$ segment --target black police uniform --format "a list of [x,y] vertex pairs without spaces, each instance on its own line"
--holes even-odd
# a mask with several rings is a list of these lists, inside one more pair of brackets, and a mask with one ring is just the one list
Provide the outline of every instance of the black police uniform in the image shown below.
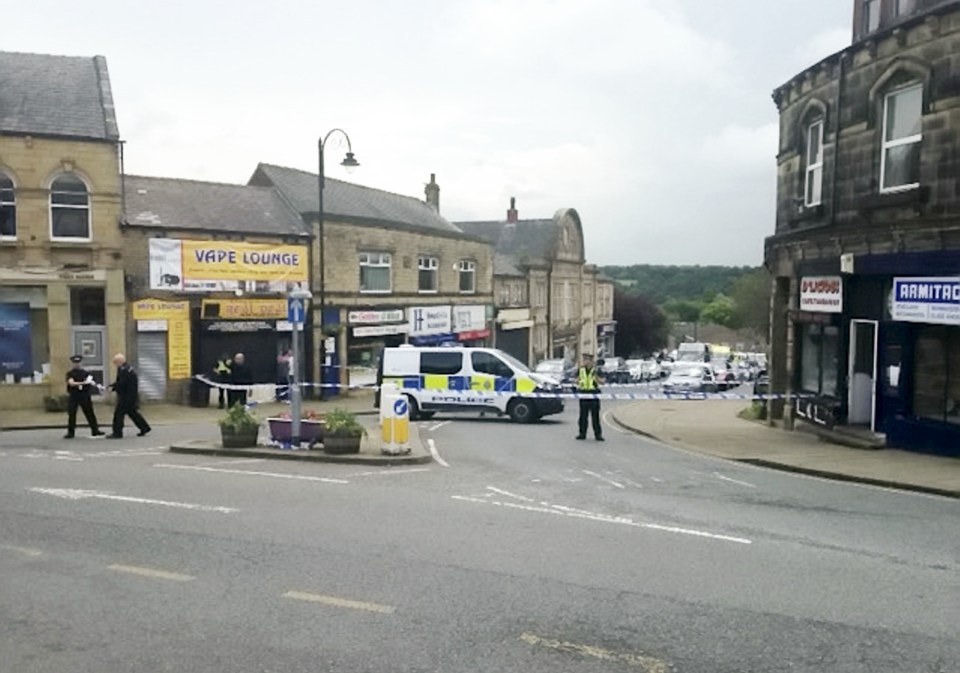
[[129,416],[139,430],[139,437],[150,432],[151,427],[137,409],[138,403],[138,377],[134,369],[127,362],[118,366],[115,382],[110,386],[116,393],[116,405],[113,420],[113,433],[110,438],[122,438],[125,416]]
[[[68,417],[67,432],[64,438],[73,438],[75,435],[77,411],[78,407],[82,410],[93,436],[99,436],[105,434],[99,430],[99,425],[92,406],[91,393],[95,383],[86,383],[91,374],[80,366],[81,357],[75,356],[70,359],[74,364],[73,368],[66,375],[68,399]],[[70,385],[70,380],[75,383],[80,385]]]

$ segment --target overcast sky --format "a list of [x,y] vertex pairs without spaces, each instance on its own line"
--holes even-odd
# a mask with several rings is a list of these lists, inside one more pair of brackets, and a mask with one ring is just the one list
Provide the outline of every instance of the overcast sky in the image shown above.
[[337,164],[341,155],[328,150],[327,175],[419,198],[432,172],[441,187],[441,214],[451,220],[502,219],[513,195],[522,219],[549,217],[560,207],[573,207],[582,215],[588,260],[600,264],[760,264],[764,237],[773,232],[777,114],[769,93],[792,75],[850,43],[850,0],[381,0],[274,0],[269,3],[235,1],[35,0],[4,5],[0,46],[3,50],[107,57],[128,173],[245,183],[260,161],[316,171],[316,138],[337,126],[348,131],[361,168],[347,176]]

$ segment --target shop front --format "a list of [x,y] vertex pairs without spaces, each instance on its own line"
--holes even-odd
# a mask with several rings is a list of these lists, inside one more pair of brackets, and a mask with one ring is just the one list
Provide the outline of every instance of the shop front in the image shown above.
[[355,386],[373,385],[376,381],[376,370],[383,348],[398,346],[406,342],[406,336],[409,329],[404,310],[400,308],[372,308],[351,309],[346,312],[347,328],[347,365],[349,373],[348,385]]
[[440,306],[431,306],[411,307],[407,309],[409,343],[420,346],[449,344],[454,346],[456,342],[456,336],[453,331],[452,312],[450,304]]
[[838,276],[805,276],[800,279],[799,310],[791,313],[798,351],[797,379],[794,389],[799,392],[794,401],[794,415],[796,419],[824,427],[832,428],[842,416],[845,408],[841,400],[838,386],[841,348],[841,327],[843,308],[843,279]]
[[461,346],[476,347],[483,347],[488,345],[487,340],[491,333],[488,324],[488,307],[484,305],[456,305],[452,307],[453,313],[453,331],[456,339]]
[[534,325],[529,308],[510,308],[497,311],[495,322],[495,346],[529,366],[535,365],[531,361],[531,331]]

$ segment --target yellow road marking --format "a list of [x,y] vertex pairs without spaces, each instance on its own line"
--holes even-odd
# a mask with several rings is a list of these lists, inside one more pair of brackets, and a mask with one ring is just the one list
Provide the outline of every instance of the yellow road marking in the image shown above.
[[31,557],[38,557],[43,554],[42,550],[32,548],[9,545],[0,545],[1,548],[16,552]]
[[297,600],[322,603],[328,605],[380,613],[385,614],[392,614],[397,609],[393,606],[354,600],[339,597],[295,591],[289,591],[283,594],[283,597]]
[[158,579],[161,579],[183,582],[188,582],[197,579],[193,576],[145,567],[114,564],[107,567],[111,570]]
[[668,673],[670,668],[667,663],[657,658],[642,654],[630,653],[621,653],[596,646],[579,644],[555,639],[544,638],[530,633],[524,633],[519,637],[523,641],[534,646],[538,646],[566,653],[571,653],[606,661],[624,663],[641,669],[646,673]]

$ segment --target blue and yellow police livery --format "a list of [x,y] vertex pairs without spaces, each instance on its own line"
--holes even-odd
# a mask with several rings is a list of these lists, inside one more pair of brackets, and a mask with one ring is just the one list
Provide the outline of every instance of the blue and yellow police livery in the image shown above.
[[410,419],[428,418],[438,411],[490,411],[509,416],[514,422],[533,422],[545,416],[562,412],[564,404],[560,397],[533,396],[529,393],[559,393],[561,389],[559,382],[547,376],[533,372],[522,363],[504,352],[488,348],[424,347],[403,346],[384,349],[378,371],[378,384],[393,383],[410,399]]

